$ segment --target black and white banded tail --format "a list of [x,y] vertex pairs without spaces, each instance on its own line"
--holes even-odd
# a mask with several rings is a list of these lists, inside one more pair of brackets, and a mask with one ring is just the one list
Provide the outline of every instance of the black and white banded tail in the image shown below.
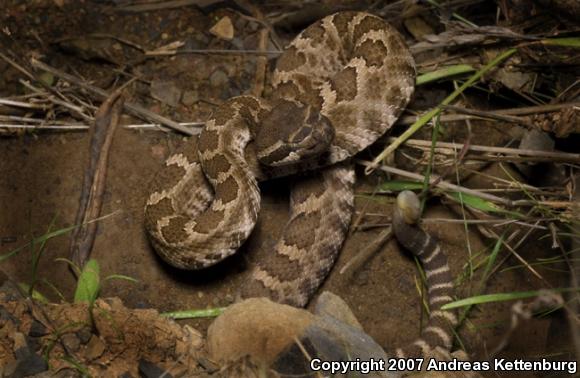
[[418,197],[412,191],[403,191],[398,195],[392,221],[394,233],[399,243],[406,249],[419,258],[425,272],[429,307],[430,312],[428,321],[419,338],[405,347],[396,349],[397,357],[426,357],[438,353],[450,351],[453,339],[453,330],[457,323],[456,315],[453,311],[441,310],[442,306],[453,300],[453,283],[446,255],[441,249],[437,241],[416,225],[420,215],[420,203]]

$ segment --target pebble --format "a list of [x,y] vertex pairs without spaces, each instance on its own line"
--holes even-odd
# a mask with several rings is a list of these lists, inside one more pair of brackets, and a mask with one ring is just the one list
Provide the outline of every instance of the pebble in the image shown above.
[[227,84],[229,80],[228,77],[227,73],[225,72],[221,69],[216,69],[210,76],[209,81],[211,86],[216,87],[220,87]]
[[150,92],[152,97],[166,104],[174,107],[177,106],[181,97],[181,91],[173,82],[169,81],[154,80],[151,84]]
[[48,365],[44,358],[33,352],[26,346],[15,351],[15,355],[17,359],[15,367],[11,375],[13,377],[24,377],[41,373],[48,369]]
[[79,338],[73,333],[67,333],[67,334],[62,335],[61,340],[63,344],[69,351],[73,351],[74,352],[78,351],[81,343]]
[[199,100],[199,94],[197,91],[193,90],[184,91],[181,101],[184,105],[189,106],[191,106]]
[[234,27],[232,23],[231,18],[227,16],[223,16],[209,31],[210,33],[217,37],[221,39],[227,40],[231,40],[234,36]]
[[82,344],[87,344],[90,340],[92,336],[92,334],[91,330],[87,327],[86,327],[84,328],[83,328],[77,332],[77,336]]
[[13,349],[16,352],[23,349],[23,348],[27,348],[27,344],[26,339],[24,334],[20,332],[16,332],[12,337],[14,342]]
[[165,370],[161,368],[155,364],[146,360],[140,359],[138,366],[140,376],[147,378],[156,378],[162,376],[168,378],[174,377]]
[[105,349],[105,345],[101,339],[97,336],[93,335],[89,341],[87,345],[86,354],[87,359],[89,360],[93,360],[98,358],[104,353]]

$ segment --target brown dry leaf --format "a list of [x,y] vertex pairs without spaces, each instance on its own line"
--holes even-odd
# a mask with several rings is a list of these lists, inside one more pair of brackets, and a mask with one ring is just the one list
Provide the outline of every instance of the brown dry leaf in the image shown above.
[[212,34],[219,38],[226,40],[232,40],[234,36],[234,28],[231,20],[229,16],[225,16],[219,20],[209,31]]

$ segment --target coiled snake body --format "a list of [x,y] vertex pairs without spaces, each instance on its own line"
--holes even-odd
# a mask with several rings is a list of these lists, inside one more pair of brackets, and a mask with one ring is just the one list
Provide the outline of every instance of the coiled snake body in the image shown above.
[[[248,282],[242,290],[244,296],[266,296],[278,302],[303,307],[329,272],[343,243],[350,221],[353,205],[354,171],[346,160],[365,148],[389,130],[409,101],[414,90],[415,72],[414,61],[398,32],[379,17],[360,12],[341,12],[323,18],[301,32],[278,59],[273,78],[274,91],[271,99],[241,96],[230,99],[217,108],[206,124],[198,139],[167,159],[165,166],[155,178],[145,212],[145,225],[155,250],[169,264],[182,269],[201,269],[217,263],[235,252],[252,232],[260,209],[260,194],[257,181],[317,168],[318,173],[297,181],[292,188],[290,218],[282,236],[266,259],[257,263]],[[442,317],[435,311],[431,332],[437,340],[427,344],[449,344],[449,336],[441,335],[438,319]],[[399,234],[411,241],[418,233],[408,230]],[[425,350],[424,339],[414,345]],[[447,288],[435,287],[436,294]]]
[[217,108],[200,134],[197,145],[191,144],[168,158],[164,167],[155,179],[145,212],[146,229],[158,254],[171,265],[186,269],[200,269],[214,264],[233,254],[248,237],[254,227],[260,207],[260,193],[256,181],[326,166],[322,173],[300,182],[292,188],[290,220],[282,237],[266,261],[259,262],[244,292],[248,296],[266,295],[279,302],[303,306],[328,273],[343,242],[352,211],[354,174],[350,166],[340,163],[368,146],[389,129],[408,103],[413,92],[415,75],[414,61],[398,32],[379,17],[359,12],[341,12],[324,18],[302,31],[278,59],[273,77],[274,95],[268,100],[247,96],[234,97]]

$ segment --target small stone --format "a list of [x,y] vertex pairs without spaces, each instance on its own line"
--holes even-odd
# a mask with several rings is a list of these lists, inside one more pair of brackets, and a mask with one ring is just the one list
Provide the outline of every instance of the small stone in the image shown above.
[[188,50],[195,50],[202,49],[203,47],[200,41],[196,39],[192,38],[187,38],[183,46],[183,49]]
[[48,366],[47,362],[40,356],[32,352],[26,347],[22,348],[15,352],[17,359],[17,366],[12,375],[14,377],[23,377],[38,374],[47,370]]
[[208,35],[201,33],[196,35],[196,39],[202,46],[206,46],[208,45],[210,41],[210,37],[206,36]]
[[87,344],[90,340],[93,334],[92,334],[91,330],[87,327],[85,327],[78,331],[76,334],[82,344]]
[[214,87],[220,87],[227,84],[229,80],[228,81],[228,77],[227,73],[220,69],[216,69],[211,75],[209,79],[210,85]]
[[233,39],[234,35],[234,28],[231,20],[229,16],[225,16],[219,20],[209,31],[209,32],[217,37],[225,40],[229,40]]
[[89,360],[93,360],[99,357],[104,353],[105,349],[105,345],[101,339],[97,336],[93,335],[87,345],[86,354],[87,359]]
[[79,348],[81,343],[79,338],[73,333],[69,333],[62,336],[61,340],[64,346],[70,351],[76,352]]
[[177,106],[181,97],[181,91],[176,86],[173,82],[168,81],[154,80],[151,84],[150,92],[152,97],[162,102],[171,106]]
[[255,60],[246,60],[243,65],[243,70],[246,74],[250,75],[254,75],[254,74],[256,71],[256,64]]
[[154,378],[162,376],[169,378],[174,377],[166,371],[155,364],[146,360],[142,359],[139,360],[138,369],[141,376],[147,378]]
[[253,32],[257,31],[260,25],[258,23],[254,21],[250,21],[247,25],[248,29]]
[[555,146],[554,140],[546,133],[541,131],[535,130],[531,130],[526,132],[521,141],[519,147],[521,149],[535,150],[544,151],[553,151]]
[[236,48],[241,50],[242,49],[244,48],[244,43],[242,39],[238,37],[231,39],[231,44]]
[[184,91],[181,101],[184,105],[189,106],[193,105],[193,104],[199,100],[199,95],[197,91],[194,90]]
[[332,317],[342,322],[360,330],[363,330],[362,326],[346,302],[338,296],[328,291],[323,291],[316,301],[314,311],[315,315]]
[[35,319],[34,319],[31,325],[28,335],[32,337],[40,337],[45,335],[49,333],[46,327],[41,323]]
[[15,352],[24,348],[28,348],[26,340],[25,335],[20,332],[16,332],[12,337],[14,342],[13,349]]

